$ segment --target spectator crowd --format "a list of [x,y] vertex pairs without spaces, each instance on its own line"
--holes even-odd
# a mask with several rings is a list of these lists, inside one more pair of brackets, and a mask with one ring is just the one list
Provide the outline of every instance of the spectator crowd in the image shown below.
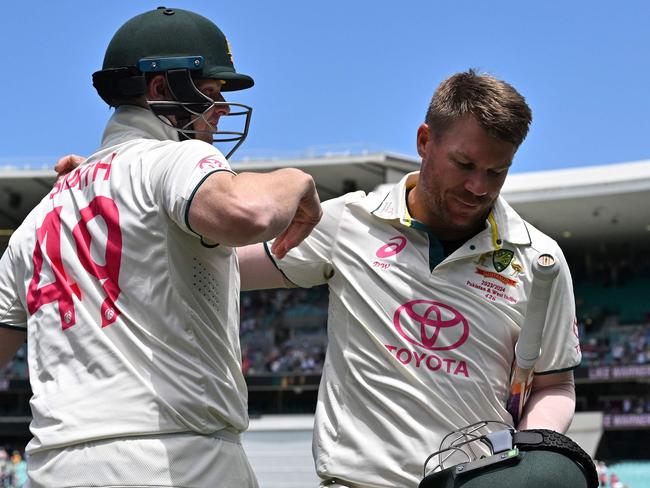
[[0,488],[21,488],[26,487],[27,477],[27,465],[23,455],[19,450],[8,450],[4,448],[0,448]]
[[[327,290],[323,286],[310,290],[270,290],[242,293],[240,333],[242,352],[242,364],[245,375],[287,374],[321,374],[327,342],[326,318],[327,314]],[[650,319],[644,324],[620,325],[617,315],[613,314],[601,318],[596,322],[590,318],[581,317],[577,324],[583,357],[582,366],[587,367],[650,364]],[[27,379],[28,375],[26,345],[18,351],[14,359],[0,370],[0,380]]]

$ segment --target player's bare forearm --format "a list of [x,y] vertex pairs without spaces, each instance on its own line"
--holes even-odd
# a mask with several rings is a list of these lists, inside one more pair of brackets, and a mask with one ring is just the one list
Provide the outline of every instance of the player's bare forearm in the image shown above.
[[[211,185],[216,178],[201,187],[192,206],[190,213],[190,223],[200,234],[222,244],[240,246],[275,239],[272,252],[281,259],[289,250],[299,244],[311,232],[322,216],[320,202],[313,179],[302,171],[292,168],[286,168],[265,174],[243,173],[236,176],[227,175],[233,182],[231,193],[223,192],[224,184]],[[81,164],[86,158],[71,153],[59,159],[54,168],[59,176],[65,175]],[[230,193],[232,201],[225,200]],[[215,209],[210,203],[221,207]],[[224,180],[224,174],[220,174],[220,179]],[[222,221],[215,220],[226,216]]]
[[241,291],[291,287],[291,285],[275,265],[267,254],[263,243],[257,243],[246,247],[237,248],[240,270],[241,286]]
[[572,371],[561,373],[535,376],[532,391],[525,408],[522,419],[517,427],[518,430],[541,428],[553,430],[562,433],[566,432],[572,420],[575,410],[575,389]]
[[236,247],[269,240],[281,234],[286,241],[285,252],[305,238],[321,218],[322,212],[312,176],[296,169],[286,168],[265,174],[251,173],[242,173],[235,176],[224,172],[213,174],[201,185],[190,207],[189,220],[192,229],[215,242]]
[[3,367],[13,358],[20,347],[26,341],[26,333],[22,331],[5,328],[0,327],[0,368]]

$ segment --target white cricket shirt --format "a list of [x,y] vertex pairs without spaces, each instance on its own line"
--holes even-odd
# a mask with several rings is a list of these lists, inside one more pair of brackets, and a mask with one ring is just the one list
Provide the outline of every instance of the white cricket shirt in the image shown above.
[[60,179],[15,232],[0,263],[0,324],[27,330],[33,418],[31,429],[34,436],[28,448],[33,452],[99,439],[173,432],[209,433],[225,428],[242,432],[248,425],[246,385],[240,368],[238,263],[233,248],[203,244],[186,222],[192,196],[206,177],[216,171],[232,171],[222,154],[209,144],[197,140],[178,142],[175,130],[165,127],[149,110],[128,106],[117,109],[106,128],[102,148],[74,171]]
[[551,252],[561,260],[561,271],[553,286],[540,357],[535,366],[536,373],[558,372],[579,365],[580,359],[571,279],[563,254],[555,242],[524,221],[499,197],[484,230],[445,258],[438,242],[422,224],[410,219],[406,205],[406,189],[415,186],[417,173],[407,175],[388,195],[353,193],[324,203],[324,216],[312,234],[276,264],[291,281],[304,288],[327,282],[329,287],[328,349],[318,399],[313,447],[317,471],[322,478],[335,478],[350,486],[385,487],[418,486],[426,456],[438,450],[442,437],[452,430],[482,420],[497,420],[513,423],[506,407],[513,351],[524,316],[531,287],[531,263],[540,251]]

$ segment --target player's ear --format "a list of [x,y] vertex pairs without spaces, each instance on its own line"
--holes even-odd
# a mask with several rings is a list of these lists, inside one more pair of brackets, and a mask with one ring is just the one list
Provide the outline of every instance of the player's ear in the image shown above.
[[417,143],[417,150],[419,155],[424,158],[426,154],[427,149],[427,145],[432,137],[429,127],[425,122],[418,127],[416,143]]
[[170,100],[169,94],[170,94],[165,76],[161,74],[157,74],[147,83],[147,100],[153,101],[166,100]]

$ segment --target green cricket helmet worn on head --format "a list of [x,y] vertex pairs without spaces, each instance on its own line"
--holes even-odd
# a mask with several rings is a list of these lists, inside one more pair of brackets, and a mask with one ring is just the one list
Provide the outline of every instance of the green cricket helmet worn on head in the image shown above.
[[[159,7],[158,9],[141,14],[128,21],[115,33],[106,51],[102,69],[93,74],[93,84],[102,98],[110,105],[116,105],[146,94],[147,80],[157,74],[165,75],[172,100],[148,101],[149,107],[161,120],[177,129],[182,138],[193,138],[198,134],[211,133],[213,142],[235,142],[235,147],[227,154],[228,158],[247,136],[252,108],[244,105],[213,100],[197,89],[194,80],[201,79],[220,80],[222,91],[235,91],[253,87],[254,81],[250,76],[237,72],[234,68],[230,46],[224,34],[213,22],[202,16],[186,10]],[[219,109],[223,116],[244,116],[243,131],[219,131],[215,124],[209,122],[211,112]],[[199,118],[203,119],[204,124],[208,129],[195,130],[194,123]]]

